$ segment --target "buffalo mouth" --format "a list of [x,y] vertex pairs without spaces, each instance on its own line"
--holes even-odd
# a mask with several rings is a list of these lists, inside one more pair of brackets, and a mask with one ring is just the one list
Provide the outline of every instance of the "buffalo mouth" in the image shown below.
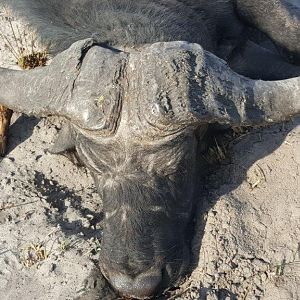
[[178,285],[188,270],[189,257],[189,253],[187,245],[184,245],[182,249],[182,254],[180,258],[174,258],[168,262],[161,264],[155,264],[149,269],[133,275],[132,270],[125,270],[123,267],[121,271],[112,268],[107,260],[101,256],[100,265],[101,272],[108,282],[109,284],[120,296],[131,299],[150,299],[161,294],[174,286]]
[[127,274],[123,274],[118,272],[107,271],[107,268],[101,266],[101,270],[105,277],[108,281],[112,288],[122,296],[126,298],[144,299],[148,299],[154,296],[159,293],[162,289],[162,271],[158,269],[152,269],[147,272],[140,274],[135,277],[132,277]]

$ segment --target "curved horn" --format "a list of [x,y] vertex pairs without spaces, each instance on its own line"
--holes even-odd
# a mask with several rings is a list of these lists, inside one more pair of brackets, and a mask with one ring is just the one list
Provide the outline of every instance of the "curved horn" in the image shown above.
[[277,81],[271,81],[251,80],[232,71],[223,60],[204,50],[197,44],[191,44],[184,42],[171,42],[167,43],[157,43],[147,47],[136,57],[135,70],[138,81],[143,84],[147,83],[148,88],[141,90],[140,99],[153,99],[150,104],[153,109],[152,113],[156,115],[155,106],[164,116],[163,123],[186,125],[215,122],[233,125],[257,125],[272,122],[279,122],[300,113],[300,77]]
[[[123,56],[121,57],[111,50],[100,47],[95,47],[96,43],[93,39],[87,39],[75,43],[68,49],[55,57],[49,66],[26,71],[19,71],[0,68],[0,104],[4,105],[15,111],[23,112],[30,115],[43,116],[55,115],[65,117],[84,129],[95,130],[100,129],[107,126],[107,119],[112,117],[108,113],[114,112],[115,107],[112,102],[107,104],[107,108],[100,105],[102,100],[115,95],[107,95],[109,87],[116,83],[113,76],[107,73],[111,72],[114,73],[114,69],[119,69]],[[97,50],[90,50],[93,46]],[[85,56],[89,57],[82,61]]]
[[69,49],[56,56],[50,66],[36,68],[28,71],[15,70],[0,68],[0,103],[7,106],[15,111],[23,112],[30,115],[46,116],[49,115],[64,115],[62,104],[64,104],[62,100],[65,96],[70,96],[66,94],[72,87],[71,85],[78,75],[80,65],[84,51],[86,51],[93,45],[91,40],[86,41],[73,44]]

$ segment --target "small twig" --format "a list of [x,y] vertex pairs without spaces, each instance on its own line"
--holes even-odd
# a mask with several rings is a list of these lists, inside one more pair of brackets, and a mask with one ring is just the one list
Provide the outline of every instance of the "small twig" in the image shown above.
[[38,202],[38,200],[30,202],[19,204],[12,204],[8,206],[0,208],[0,211],[5,211],[5,210],[13,208],[27,205],[32,204]]
[[9,40],[3,33],[0,29],[0,36],[4,39],[6,40],[7,44],[7,45],[9,48],[14,57],[18,60],[18,53],[15,51],[13,46]]
[[[8,18],[8,22],[10,26],[13,36],[14,37],[17,49],[17,50],[20,50],[18,43],[18,40],[16,36],[15,31],[13,27],[12,22],[10,18]],[[23,54],[19,51],[18,51],[18,55],[20,56]]]
[[181,296],[191,289],[191,284],[190,282],[189,286],[184,289],[175,295],[172,296],[167,299],[170,300],[176,299],[176,298]]
[[22,50],[21,48],[21,52],[23,55],[26,49],[26,39],[24,39],[25,43],[25,44],[24,46],[23,41],[21,33],[18,25],[16,23],[16,27],[18,32],[19,38],[21,44]]
[[23,34],[23,36],[25,43],[27,53],[29,53],[28,42],[27,43],[26,33],[24,29]]

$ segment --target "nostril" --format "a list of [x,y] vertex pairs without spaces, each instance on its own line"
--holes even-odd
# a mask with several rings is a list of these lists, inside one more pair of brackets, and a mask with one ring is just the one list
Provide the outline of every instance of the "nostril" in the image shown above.
[[124,296],[136,298],[148,298],[155,295],[159,288],[162,280],[161,272],[157,273],[149,273],[141,274],[134,278],[130,278],[132,277],[122,274],[110,274],[109,280],[114,289],[122,295]]

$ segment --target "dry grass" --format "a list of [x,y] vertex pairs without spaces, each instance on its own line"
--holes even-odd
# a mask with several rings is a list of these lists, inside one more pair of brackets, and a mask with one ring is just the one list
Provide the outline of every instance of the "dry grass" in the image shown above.
[[228,147],[229,143],[232,139],[231,133],[227,136],[223,135],[221,139],[220,136],[214,136],[212,141],[207,149],[206,153],[203,156],[204,160],[210,165],[223,163],[228,157]]
[[286,258],[285,258],[281,260],[281,261],[274,265],[270,265],[272,271],[271,272],[271,277],[273,281],[277,286],[281,284],[285,281],[288,276],[296,277],[300,276],[300,241],[296,250],[294,253],[293,257],[288,262]]
[[47,51],[43,51],[45,52],[36,52],[30,53],[26,55],[25,54],[21,55],[18,61],[18,65],[23,69],[32,69],[41,66],[45,66],[48,60],[48,56]]
[[81,243],[79,239],[59,239],[58,242],[58,250],[59,254],[63,254],[68,251],[75,248],[77,245]]
[[87,251],[82,255],[88,256],[93,255],[91,256],[99,254],[101,250],[101,241],[97,238],[95,237],[91,239],[90,244]]
[[46,248],[46,245],[43,243],[32,243],[28,245],[21,249],[20,261],[25,267],[29,268],[47,259],[49,255],[49,253]]
[[259,187],[264,183],[268,180],[267,179],[265,173],[263,169],[260,165],[256,164],[249,170],[247,177],[247,181],[250,186],[250,187],[253,191],[254,189]]
[[18,64],[23,70],[32,69],[41,66],[45,66],[48,60],[48,49],[41,50],[36,49],[35,41],[33,37],[25,30],[21,30],[18,24],[14,23],[12,18],[5,7],[1,9],[4,13],[4,18],[11,31],[12,38],[9,38],[0,28],[0,36],[5,42],[5,47],[9,50],[16,60],[16,64]]
[[212,157],[214,157],[216,161],[220,163],[221,162],[224,160],[225,160],[227,151],[225,146],[223,145],[219,145],[219,144],[216,138],[215,139],[215,145],[209,148],[208,150],[208,154]]
[[66,239],[60,239],[55,236],[59,229],[55,229],[45,236],[45,238],[41,241],[37,241],[31,242],[21,247],[20,252],[20,260],[21,264],[28,268],[35,266],[39,268],[40,264],[52,255],[58,256],[63,254],[73,248],[77,241]]

